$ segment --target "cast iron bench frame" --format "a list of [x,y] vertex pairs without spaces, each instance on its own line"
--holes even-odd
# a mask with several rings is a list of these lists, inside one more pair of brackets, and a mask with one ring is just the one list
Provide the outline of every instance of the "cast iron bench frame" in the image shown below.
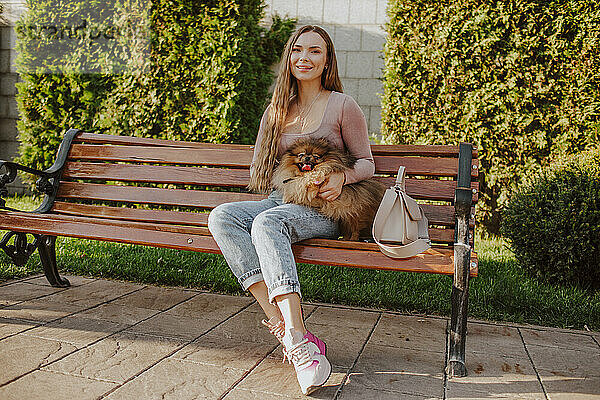
[[[0,161],[7,173],[0,176],[0,229],[9,230],[0,241],[0,246],[16,265],[24,265],[34,251],[38,249],[45,274],[52,287],[68,287],[70,283],[59,275],[56,259],[55,244],[57,235],[211,253],[221,253],[206,227],[207,214],[195,211],[209,210],[224,202],[265,198],[245,191],[253,146],[243,145],[197,143],[87,133],[71,128],[65,135],[53,166],[43,172],[11,162]],[[465,351],[469,278],[477,275],[477,255],[472,251],[475,221],[475,206],[478,195],[478,168],[477,151],[467,142],[458,146],[444,146],[372,145],[378,179],[392,187],[398,167],[405,164],[407,172],[407,193],[421,202],[430,223],[430,235],[433,245],[427,252],[408,259],[391,259],[380,253],[374,243],[312,238],[293,245],[296,261],[316,264],[453,275],[451,319],[448,348],[448,372],[450,376],[466,376]],[[35,211],[25,212],[8,208],[2,198],[8,193],[6,185],[15,180],[18,170],[39,176],[36,187],[46,197]],[[188,211],[151,210],[143,208],[149,205],[185,207]],[[28,241],[27,233],[33,236],[32,242]],[[150,183],[159,187],[147,187]]]

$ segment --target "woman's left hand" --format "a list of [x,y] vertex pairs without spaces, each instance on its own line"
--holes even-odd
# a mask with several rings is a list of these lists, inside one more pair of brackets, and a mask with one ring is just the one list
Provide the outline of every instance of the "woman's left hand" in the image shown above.
[[343,172],[338,172],[331,174],[321,187],[319,191],[319,196],[327,201],[332,201],[336,199],[341,193],[345,180],[345,176]]

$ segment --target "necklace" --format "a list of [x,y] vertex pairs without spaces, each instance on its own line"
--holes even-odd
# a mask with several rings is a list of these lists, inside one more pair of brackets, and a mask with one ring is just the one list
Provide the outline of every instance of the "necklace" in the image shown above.
[[320,88],[318,93],[308,107],[304,109],[300,109],[299,103],[297,100],[296,104],[299,110],[298,119],[300,120],[301,124],[301,132],[303,132],[306,126],[306,118],[310,111],[311,111],[312,107],[318,98],[319,98],[322,91],[322,88]]

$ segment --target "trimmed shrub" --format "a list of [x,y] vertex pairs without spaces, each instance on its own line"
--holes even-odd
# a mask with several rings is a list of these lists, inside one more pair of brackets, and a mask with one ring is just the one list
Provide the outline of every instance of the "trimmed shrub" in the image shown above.
[[[17,100],[21,116],[18,126],[21,149],[20,162],[41,169],[50,166],[66,128],[74,127],[89,131],[176,140],[249,143],[254,141],[273,77],[270,67],[279,57],[286,41],[293,31],[294,21],[275,17],[269,30],[258,25],[264,13],[262,0],[202,1],[174,0],[148,0],[147,17],[149,29],[145,38],[150,45],[146,48],[132,47],[132,55],[113,57],[112,63],[84,42],[74,42],[77,57],[70,56],[64,65],[68,67],[65,72],[32,71],[28,66],[40,64],[40,41],[25,35],[29,26],[43,26],[44,21],[61,19],[53,0],[27,0],[28,11],[18,23],[19,39],[19,64],[23,82],[18,84]],[[120,7],[108,21],[116,30],[139,17],[141,0],[128,0],[115,3],[114,7]],[[70,18],[85,18],[87,7],[103,7],[99,3],[82,0],[69,0]],[[128,48],[126,42],[115,51]],[[126,65],[115,65],[115,61],[124,61]]]
[[531,275],[547,282],[562,284],[572,284],[584,287],[600,289],[600,148],[578,157],[577,161],[568,161],[543,171],[512,195],[503,213],[502,232],[508,239],[515,254],[522,267]]
[[111,133],[127,132],[135,136],[204,142],[249,144],[254,142],[262,114],[266,105],[268,89],[274,78],[269,66],[281,55],[283,47],[293,28],[293,22],[275,17],[270,32],[258,26],[262,13],[261,1],[213,2],[182,2],[178,0],[156,0],[157,8],[153,15],[153,23],[157,36],[150,63],[137,73],[124,75],[104,103],[104,111],[100,117],[100,127]]
[[553,159],[582,151],[600,140],[600,0],[496,0],[453,2],[406,0],[390,0],[388,31],[389,37],[385,50],[384,94],[382,102],[382,132],[385,143],[434,144],[457,144],[461,141],[473,142],[479,148],[481,200],[478,207],[478,216],[489,233],[499,233],[500,211],[509,194],[526,175]]

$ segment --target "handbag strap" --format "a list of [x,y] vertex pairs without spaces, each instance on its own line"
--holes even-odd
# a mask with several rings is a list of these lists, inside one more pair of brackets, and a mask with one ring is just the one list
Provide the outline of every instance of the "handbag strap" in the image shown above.
[[401,191],[406,192],[405,177],[405,172],[406,168],[404,166],[400,166],[398,170],[397,176],[396,178],[395,187],[399,188]]

